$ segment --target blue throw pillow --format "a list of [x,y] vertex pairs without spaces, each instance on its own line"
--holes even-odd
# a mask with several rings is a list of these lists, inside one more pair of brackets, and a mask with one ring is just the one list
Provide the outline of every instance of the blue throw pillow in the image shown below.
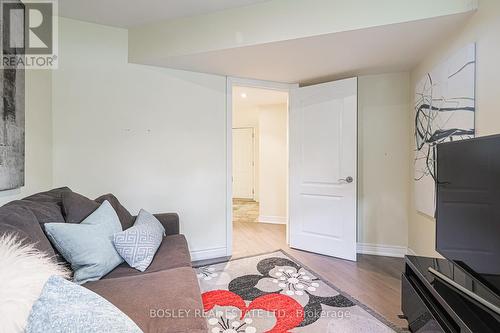
[[108,201],[104,201],[99,208],[79,224],[61,223],[48,223],[44,224],[46,233],[53,244],[70,264],[74,272],[74,282],[81,284],[90,281],[98,280],[124,261],[113,246],[112,240],[115,233],[122,231],[122,228],[118,216]]
[[115,234],[113,238],[114,245],[117,251],[130,266],[137,269],[143,273],[151,263],[157,250],[161,244],[163,237],[165,234],[165,230],[161,223],[151,214],[144,210],[141,210],[133,226],[126,230]]
[[111,303],[95,293],[83,287],[56,276],[53,276],[48,279],[43,288],[40,296],[33,306],[29,315],[25,333],[68,332],[77,332],[82,333],[105,332],[138,333],[142,332],[140,328],[126,315]]

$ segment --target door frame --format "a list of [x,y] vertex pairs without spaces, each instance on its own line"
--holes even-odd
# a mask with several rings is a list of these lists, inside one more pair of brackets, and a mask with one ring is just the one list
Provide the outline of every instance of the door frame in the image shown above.
[[[255,196],[256,178],[255,151],[256,150],[255,129],[254,127],[232,127],[232,133],[234,130],[249,129],[252,131],[252,200],[255,200]],[[233,179],[231,179],[231,183],[233,183]],[[233,157],[231,154],[231,158]],[[233,141],[232,138],[231,141]],[[231,153],[232,155],[232,150]]]
[[[279,83],[270,81],[233,77],[228,76],[226,79],[226,173],[227,177],[226,180],[226,256],[231,256],[233,251],[233,244],[232,240],[233,236],[233,230],[232,197],[233,193],[232,186],[232,178],[233,174],[232,165],[232,151],[233,147],[232,136],[232,127],[233,129],[232,118],[233,112],[232,101],[233,87],[236,86],[282,91],[289,93],[292,89],[300,87],[298,84]],[[288,208],[289,196],[287,190],[287,196],[286,200],[287,204],[287,216],[288,214]],[[288,224],[287,222],[286,240],[288,244]],[[287,137],[289,125],[287,119]],[[290,180],[287,180],[288,188]],[[289,112],[289,102],[287,107]]]

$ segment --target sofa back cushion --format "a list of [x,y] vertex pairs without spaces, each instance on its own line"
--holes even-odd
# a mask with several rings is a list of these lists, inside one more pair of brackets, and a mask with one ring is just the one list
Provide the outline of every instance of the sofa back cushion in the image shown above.
[[105,201],[109,202],[116,212],[119,218],[122,225],[122,229],[125,230],[131,227],[134,223],[135,219],[130,213],[119,201],[113,194],[105,194],[94,200],[100,204],[101,204]]
[[51,244],[45,235],[41,227],[35,214],[25,206],[25,202],[18,200],[19,201],[14,201],[0,208],[0,234],[16,234],[25,244],[34,244],[35,248],[46,253],[49,256],[55,256],[56,254]]
[[26,200],[38,202],[51,202],[55,203],[61,207],[62,207],[62,197],[65,193],[72,192],[70,188],[66,187],[62,187],[43,192],[37,193],[27,197],[23,199]]
[[[113,194],[109,194],[103,195],[94,201],[73,192],[67,187],[62,187],[48,191],[35,194],[27,197],[23,199],[10,202],[0,208],[0,235],[8,232],[17,234],[28,243],[36,243],[35,247],[51,256],[55,255],[59,255],[58,251],[54,248],[44,233],[43,225],[46,223],[79,223],[94,211],[107,199],[118,215],[123,231],[133,225],[135,219]],[[80,210],[80,217],[67,220],[63,212],[63,197],[81,198],[75,201],[73,207]],[[59,257],[60,261],[64,261],[63,257]]]
[[39,224],[52,223],[65,223],[65,220],[62,214],[60,206],[54,202],[43,202],[31,201],[26,199],[22,199],[12,202],[8,203],[3,207],[8,207],[14,204],[23,206],[34,214]]
[[71,191],[68,187],[63,187],[35,194],[20,200],[10,202],[0,208],[0,234],[10,233],[18,235],[24,242],[34,244],[37,249],[46,253],[50,256],[58,254],[54,249],[43,231],[43,224],[48,223],[64,223],[65,221],[61,211],[63,194]]
[[88,198],[80,194],[74,192],[64,193],[62,201],[63,205],[63,212],[67,223],[81,223],[86,218],[99,208],[100,204],[95,201]]
[[73,192],[64,193],[62,201],[63,210],[66,222],[71,223],[80,223],[97,209],[104,201],[108,201],[118,215],[123,230],[127,229],[133,225],[135,218],[130,213],[119,201],[113,194],[106,194],[101,196],[94,200],[92,200],[80,194]]

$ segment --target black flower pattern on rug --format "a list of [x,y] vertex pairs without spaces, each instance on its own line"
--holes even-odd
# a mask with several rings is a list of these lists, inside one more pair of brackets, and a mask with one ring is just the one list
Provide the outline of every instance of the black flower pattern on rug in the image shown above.
[[[323,310],[323,305],[341,308],[351,307],[356,305],[346,297],[340,294],[328,297],[319,296],[313,294],[319,286],[320,279],[312,276],[296,263],[286,258],[274,257],[261,260],[257,265],[257,270],[260,274],[245,275],[234,279],[229,283],[228,290],[238,295],[243,299],[250,302],[259,297],[271,294],[283,294],[293,297],[301,297],[308,296],[308,301],[304,308],[304,319],[298,327],[302,327],[310,325],[315,322],[321,317]],[[265,291],[258,288],[258,283],[264,279],[269,279],[276,285],[277,291]]]

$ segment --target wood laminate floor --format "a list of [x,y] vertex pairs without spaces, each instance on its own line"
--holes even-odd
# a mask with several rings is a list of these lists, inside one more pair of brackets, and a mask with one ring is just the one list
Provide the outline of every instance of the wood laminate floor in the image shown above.
[[404,267],[403,259],[368,255],[358,255],[358,261],[354,262],[292,249],[287,246],[285,235],[285,225],[280,225],[251,222],[234,222],[233,237],[233,259],[282,249],[339,288],[374,310],[399,327],[407,327],[407,322],[397,317],[401,312],[400,306],[401,292],[400,276]]

